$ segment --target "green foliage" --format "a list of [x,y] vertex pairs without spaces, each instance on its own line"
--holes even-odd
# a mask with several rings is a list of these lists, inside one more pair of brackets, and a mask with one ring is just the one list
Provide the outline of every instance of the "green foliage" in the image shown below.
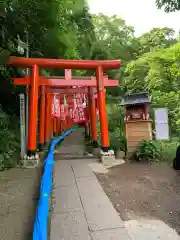
[[179,144],[179,140],[175,139],[171,140],[173,141],[167,142],[161,142],[159,143],[160,147],[160,161],[162,162],[166,162],[172,164],[173,160],[175,157],[177,148]]
[[134,154],[134,159],[141,162],[145,162],[152,163],[157,162],[157,161],[161,163],[164,162],[171,164],[176,154],[176,151],[179,144],[179,140],[176,138],[175,138],[171,141],[142,141],[139,145],[137,149]]
[[19,150],[19,138],[17,129],[15,125],[17,125],[11,121],[16,119],[12,118],[11,118],[0,109],[0,170],[8,169],[9,168],[13,167],[15,163],[15,159],[13,159],[14,153]]
[[140,142],[139,146],[138,146],[136,151],[135,152],[135,159],[140,162],[146,162],[150,163],[157,162],[159,160],[160,156],[160,150],[156,143],[152,141],[148,141],[144,140],[141,142]]
[[146,53],[149,52],[155,48],[157,49],[166,47],[171,46],[171,45],[176,43],[177,40],[175,39],[174,34],[175,36],[175,31],[171,28],[165,27],[163,28],[154,28],[149,32],[145,33],[139,38],[140,46],[140,54]]
[[179,131],[180,127],[179,114],[179,105],[176,103],[179,102],[180,92],[179,93],[180,85],[179,81],[180,77],[179,65],[180,51],[180,43],[175,44],[166,48],[155,49],[148,53],[144,54],[136,60],[129,62],[125,70],[124,87],[128,92],[132,92],[149,91],[153,98],[153,103],[156,107],[160,106],[163,107],[167,107],[169,111],[170,123],[170,128],[173,135],[177,135]]
[[172,12],[180,10],[180,0],[156,0],[156,4],[159,9],[164,8],[165,12]]
[[120,104],[110,102],[107,104],[107,108],[109,123],[109,129],[110,143],[110,147],[115,150],[121,150],[125,152],[127,147],[126,144],[125,130],[124,117],[125,117],[124,108],[119,105]]

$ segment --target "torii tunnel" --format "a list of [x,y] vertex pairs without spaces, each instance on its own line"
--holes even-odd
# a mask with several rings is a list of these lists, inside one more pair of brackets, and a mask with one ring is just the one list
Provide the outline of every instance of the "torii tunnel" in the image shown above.
[[[52,133],[56,134],[66,129],[71,128],[73,123],[78,123],[82,122],[89,126],[89,131],[91,128],[91,140],[94,144],[98,142],[96,124],[97,110],[99,114],[102,150],[105,152],[109,151],[109,145],[108,123],[105,99],[105,87],[110,87],[117,86],[120,82],[117,80],[109,80],[107,76],[104,75],[104,70],[116,69],[120,68],[120,60],[101,61],[91,60],[75,60],[53,59],[24,58],[18,57],[10,57],[9,61],[9,65],[25,68],[31,68],[31,74],[22,78],[14,78],[13,80],[15,85],[29,85],[29,95],[30,99],[29,106],[28,145],[27,143],[28,156],[33,156],[37,150],[37,134],[39,145],[41,146],[48,144],[52,136]],[[50,77],[40,76],[39,68],[44,68],[65,69],[65,77],[49,76]],[[97,76],[89,77],[72,77],[71,69],[95,70]],[[73,97],[81,93],[81,101],[83,95],[86,100],[86,107],[84,107],[83,111],[79,111],[78,100]],[[82,120],[76,116],[73,116],[75,108],[74,106],[78,107],[78,114],[84,113]],[[62,111],[60,107],[65,106],[65,102],[68,107],[67,113],[62,116]],[[37,122],[39,118],[39,127],[37,127]],[[54,107],[55,102],[59,104]],[[58,115],[56,111],[60,113]],[[80,104],[82,105],[82,100]]]

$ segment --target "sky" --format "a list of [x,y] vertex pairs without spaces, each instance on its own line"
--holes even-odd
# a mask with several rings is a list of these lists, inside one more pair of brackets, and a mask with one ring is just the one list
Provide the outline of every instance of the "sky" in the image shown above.
[[147,32],[154,27],[169,27],[174,29],[178,33],[180,29],[180,11],[172,13],[166,13],[162,10],[158,10],[155,4],[155,0],[99,0],[88,0],[89,5],[91,13],[102,13],[110,16],[115,14],[121,17],[125,20],[127,25],[132,25],[135,29],[135,36],[139,36],[143,33]]

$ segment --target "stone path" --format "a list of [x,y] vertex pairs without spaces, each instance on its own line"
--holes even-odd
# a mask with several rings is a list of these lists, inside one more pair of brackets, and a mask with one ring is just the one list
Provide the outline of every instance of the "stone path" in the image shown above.
[[94,174],[88,164],[88,160],[66,160],[56,161],[54,171],[54,186],[52,204],[53,202],[53,210],[51,224],[51,230],[50,239],[53,240],[109,240],[118,240],[120,239],[127,240],[131,239],[128,234],[123,222],[100,185]]
[[66,137],[60,146],[55,152],[56,153],[55,158],[55,159],[59,160],[64,159],[62,160],[69,159],[76,159],[84,157],[84,138],[83,134],[84,130],[82,129],[78,129],[78,131],[74,132]]

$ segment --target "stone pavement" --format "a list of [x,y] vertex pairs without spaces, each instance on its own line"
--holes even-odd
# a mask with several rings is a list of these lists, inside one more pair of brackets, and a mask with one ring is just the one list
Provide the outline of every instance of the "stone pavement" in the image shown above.
[[88,159],[80,160],[76,160],[60,160],[55,162],[54,173],[54,186],[52,199],[53,207],[50,238],[52,240],[118,240],[120,239],[127,240],[131,239],[125,227],[123,222],[100,185],[94,174],[88,164]]

